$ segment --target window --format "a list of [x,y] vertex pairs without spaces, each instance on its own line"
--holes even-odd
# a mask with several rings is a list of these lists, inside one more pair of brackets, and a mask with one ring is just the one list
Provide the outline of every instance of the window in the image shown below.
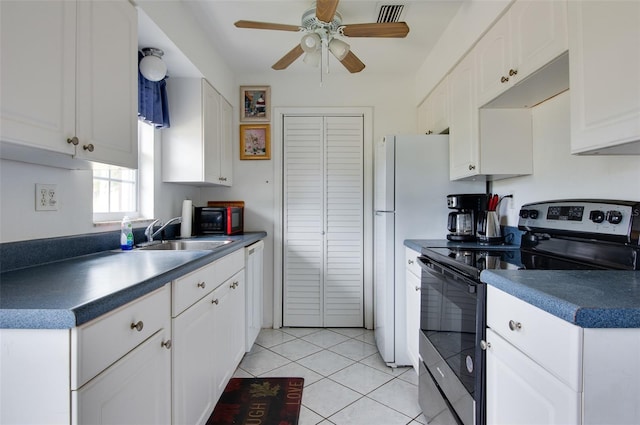
[[139,163],[138,170],[122,168],[106,168],[93,170],[93,219],[95,223],[114,221],[120,221],[124,215],[128,215],[131,219],[142,219],[151,217],[153,209],[153,154],[155,135],[155,131],[152,126],[138,121]]

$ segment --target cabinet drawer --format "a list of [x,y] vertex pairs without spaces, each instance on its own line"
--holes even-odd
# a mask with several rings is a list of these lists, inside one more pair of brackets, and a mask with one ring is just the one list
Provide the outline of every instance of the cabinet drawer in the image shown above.
[[414,250],[409,248],[405,248],[405,265],[406,269],[415,275],[419,277],[421,276],[421,269],[419,264],[416,258],[421,254]]
[[172,317],[176,317],[187,308],[192,305],[212,291],[217,286],[216,277],[216,263],[214,262],[174,280],[172,284]]
[[581,391],[582,385],[582,358],[583,332],[581,328],[573,325],[502,291],[489,285],[487,291],[487,326],[551,373],[571,387],[574,391]]
[[167,284],[161,288],[147,295],[77,328],[72,329],[71,336],[71,390],[77,389],[107,367],[115,362],[159,330],[163,328],[169,328],[170,322],[170,291]]
[[244,268],[244,250],[240,249],[201,268],[179,278],[173,281],[172,288],[172,317],[176,317],[186,309],[208,294],[227,279],[240,270]]

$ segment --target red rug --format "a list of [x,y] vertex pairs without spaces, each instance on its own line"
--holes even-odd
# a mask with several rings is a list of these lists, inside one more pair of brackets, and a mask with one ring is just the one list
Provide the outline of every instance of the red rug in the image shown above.
[[304,379],[300,378],[232,378],[227,385],[213,412],[206,425],[298,425]]

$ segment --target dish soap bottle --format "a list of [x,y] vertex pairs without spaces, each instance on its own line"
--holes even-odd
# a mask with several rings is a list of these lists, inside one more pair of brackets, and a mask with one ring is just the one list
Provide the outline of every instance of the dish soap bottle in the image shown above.
[[128,216],[124,216],[121,225],[121,233],[120,244],[122,250],[132,250],[134,241],[131,222]]

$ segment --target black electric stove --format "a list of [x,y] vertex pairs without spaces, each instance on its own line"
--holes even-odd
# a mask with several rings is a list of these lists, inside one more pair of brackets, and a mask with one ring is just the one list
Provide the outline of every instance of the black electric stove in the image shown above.
[[518,227],[523,232],[520,249],[503,247],[463,246],[452,248],[423,248],[419,262],[422,269],[421,308],[419,400],[424,414],[429,421],[445,421],[468,425],[484,425],[484,352],[480,346],[486,327],[486,287],[478,279],[482,270],[517,269],[569,270],[584,269],[615,270],[640,270],[640,202],[612,200],[590,200],[578,199],[540,202],[524,205],[520,211]]

